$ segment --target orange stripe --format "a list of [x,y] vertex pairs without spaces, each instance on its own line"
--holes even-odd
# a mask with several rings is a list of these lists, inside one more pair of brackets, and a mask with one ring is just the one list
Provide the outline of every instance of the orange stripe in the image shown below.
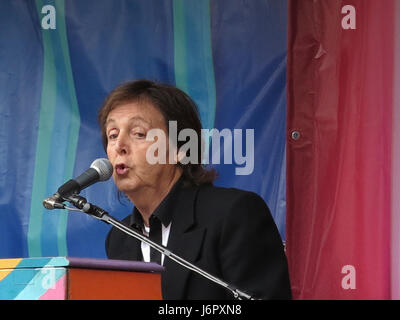
[[15,268],[22,260],[22,258],[17,258],[19,259],[0,259],[0,281],[2,280],[12,272]]

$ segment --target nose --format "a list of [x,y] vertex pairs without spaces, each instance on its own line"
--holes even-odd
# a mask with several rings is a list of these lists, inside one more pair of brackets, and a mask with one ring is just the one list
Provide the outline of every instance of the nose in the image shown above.
[[128,139],[125,134],[121,132],[118,136],[116,143],[116,152],[121,155],[124,155],[128,154],[129,150],[129,145],[127,139]]

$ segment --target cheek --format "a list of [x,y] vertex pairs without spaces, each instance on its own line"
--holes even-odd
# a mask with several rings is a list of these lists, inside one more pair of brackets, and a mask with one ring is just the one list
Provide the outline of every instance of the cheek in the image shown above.
[[108,157],[111,162],[112,162],[112,160],[115,156],[114,157],[115,153],[112,148],[108,145],[106,151]]
[[[132,157],[134,161],[136,172],[141,174],[141,176],[151,177],[155,176],[159,176],[160,172],[165,170],[166,164],[157,163],[153,164],[149,161],[147,159],[146,154],[147,156],[147,151],[149,146],[148,146],[144,148],[137,149],[135,153]],[[151,151],[151,156],[156,156],[158,155],[152,153]]]
[[141,148],[137,148],[137,149],[133,155],[133,157],[132,157],[137,165],[139,165],[142,167],[148,168],[153,167],[147,159],[147,154],[148,146],[142,146]]

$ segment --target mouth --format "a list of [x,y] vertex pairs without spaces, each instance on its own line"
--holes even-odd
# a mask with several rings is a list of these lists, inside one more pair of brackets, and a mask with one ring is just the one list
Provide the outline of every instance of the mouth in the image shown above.
[[117,175],[123,175],[127,174],[127,173],[129,169],[130,168],[125,165],[125,164],[122,163],[120,164],[115,165],[115,171]]

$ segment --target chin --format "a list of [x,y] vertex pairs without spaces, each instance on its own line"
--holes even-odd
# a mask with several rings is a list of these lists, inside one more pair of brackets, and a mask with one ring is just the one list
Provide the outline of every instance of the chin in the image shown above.
[[127,194],[138,191],[140,189],[140,185],[131,181],[117,181],[116,183],[117,189],[124,193]]

